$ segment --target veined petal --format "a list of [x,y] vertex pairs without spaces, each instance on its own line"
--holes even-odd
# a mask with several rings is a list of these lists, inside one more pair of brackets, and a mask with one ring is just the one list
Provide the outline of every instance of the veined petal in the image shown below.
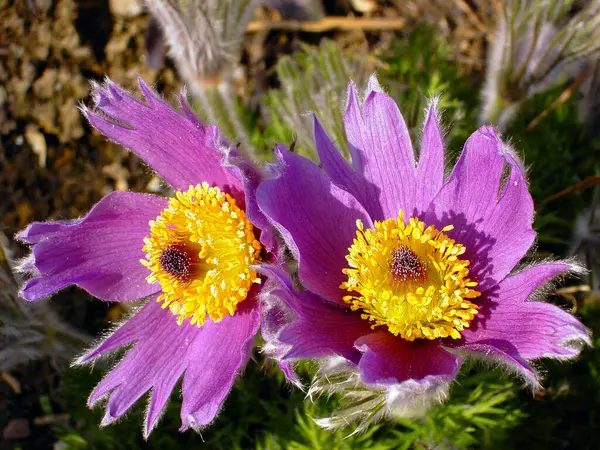
[[350,81],[348,88],[346,106],[344,117],[345,130],[349,144],[352,162],[354,169],[357,173],[362,174],[364,170],[364,158],[360,150],[364,145],[363,135],[361,133],[365,126],[362,114],[361,101],[358,95],[356,87],[353,81]]
[[143,239],[150,233],[149,221],[154,219],[168,204],[166,199],[150,195],[127,192],[113,192],[98,202],[83,219],[63,222],[35,222],[17,234],[16,238],[33,246],[29,267],[35,267],[35,276],[26,282],[22,292],[24,298],[33,301],[74,284],[84,289],[94,296],[105,300],[122,301],[138,299],[155,293],[158,287],[148,283],[145,279],[151,272],[139,262],[144,256],[142,251]]
[[416,183],[414,207],[418,213],[427,209],[431,201],[439,191],[444,181],[444,145],[440,129],[438,115],[434,102],[429,109],[423,130],[418,166],[416,172]]
[[345,120],[346,130],[351,147],[353,161],[356,171],[346,162],[329,138],[315,117],[314,124],[316,146],[324,169],[336,185],[351,193],[375,219],[389,218],[397,214],[399,207],[411,214],[419,214],[426,210],[432,200],[442,186],[444,179],[444,147],[436,110],[435,103],[431,105],[424,126],[418,165],[415,166],[415,157],[406,125],[393,99],[383,92],[374,76],[369,80],[369,92],[362,112],[354,83],[349,86]]
[[227,155],[224,162],[224,166],[236,171],[243,184],[245,197],[245,212],[248,219],[251,223],[261,231],[260,240],[269,253],[277,253],[277,243],[275,231],[271,225],[268,219],[259,208],[256,199],[256,193],[261,181],[263,177],[258,168],[236,151],[230,150]]
[[508,368],[515,374],[521,378],[531,388],[536,390],[542,387],[541,386],[538,375],[533,367],[525,360],[521,358],[516,354],[510,355],[501,350],[495,345],[480,343],[474,344],[465,344],[456,348],[458,354],[464,357],[472,357],[489,363],[502,365]]
[[294,371],[293,363],[281,360],[289,350],[289,345],[283,344],[279,339],[280,332],[289,324],[298,319],[297,316],[290,306],[278,296],[272,295],[274,290],[279,288],[280,282],[278,278],[285,279],[289,279],[284,266],[266,265],[256,266],[256,272],[265,276],[267,281],[263,287],[259,296],[261,307],[261,335],[264,341],[261,351],[269,357],[277,361],[279,367],[290,382],[302,389],[302,384]]
[[[108,397],[105,415],[101,425],[108,425],[120,417],[145,393],[152,390],[143,433],[148,436],[156,424],[176,383],[183,376],[182,430],[192,426],[197,427],[210,423],[217,413],[236,376],[247,360],[258,325],[259,319],[257,304],[254,299],[247,299],[233,316],[229,316],[218,323],[207,321],[201,328],[185,323],[179,326],[175,317],[167,310],[162,309],[153,296],[143,307],[97,347],[79,359],[76,364],[85,364],[124,345],[135,343],[122,359],[101,381],[91,394],[87,404],[91,407],[102,398]],[[229,345],[222,345],[225,340]]]
[[414,198],[416,186],[416,164],[410,136],[404,120],[396,104],[392,98],[380,90],[375,78],[370,84],[371,89],[361,109],[354,84],[350,83],[345,117],[345,126],[349,144],[352,151],[352,159],[356,172],[362,176],[366,182],[363,188],[366,192],[364,196],[376,204],[364,205],[375,221],[397,216],[399,209],[412,212],[414,208]]
[[199,125],[199,121],[191,119],[189,108],[185,109],[183,115],[177,112],[154,92],[140,79],[139,84],[144,97],[145,103],[138,100],[109,80],[102,86],[95,85],[93,93],[97,111],[90,111],[84,107],[83,112],[93,126],[110,139],[131,150],[157,171],[159,175],[176,189],[182,190],[205,181],[211,185],[232,191],[241,189],[241,181],[220,164],[224,156],[220,149],[225,145],[224,139],[216,127]]
[[448,346],[456,347],[460,351],[494,357],[523,375],[534,385],[539,384],[536,373],[526,362],[541,358],[568,359],[578,356],[583,344],[591,345],[589,331],[575,317],[552,304],[536,301],[527,301],[534,291],[549,280],[571,269],[571,265],[566,263],[547,263],[537,265],[504,279],[495,291],[483,296],[484,300],[476,318],[469,328],[464,330],[461,342],[447,342]]
[[[509,273],[525,254],[535,240],[535,233],[532,228],[534,210],[533,201],[529,192],[523,166],[516,155],[504,145],[493,128],[484,126],[471,136],[449,179],[442,187],[425,216],[425,222],[441,227],[453,224],[454,228],[446,234],[467,248],[464,257],[470,261],[470,276],[479,283],[478,289],[483,291],[498,283]],[[506,167],[511,171],[507,180],[502,187],[503,174]]]
[[315,144],[321,164],[333,183],[349,192],[357,191],[360,185],[356,183],[357,177],[351,166],[344,158],[331,140],[322,126],[316,115],[313,115],[313,125]]
[[[185,369],[186,362],[184,357],[189,347],[189,336],[193,336],[199,328],[185,324],[179,328],[174,317],[168,310],[162,309],[153,296],[148,303],[129,319],[98,346],[79,359],[75,364],[86,364],[100,356],[128,344],[135,343],[134,347],[128,351],[124,358],[104,377],[92,392],[88,400],[88,407],[93,407],[100,399],[108,397],[102,426],[109,425],[120,417],[140,398],[151,388],[152,392],[144,426],[144,436],[148,436],[158,421],[173,389]],[[187,339],[176,340],[178,332],[182,330],[188,334]]]
[[329,177],[334,184],[353,195],[369,213],[373,217],[378,217],[382,215],[381,208],[378,197],[372,193],[379,190],[374,186],[370,189],[365,189],[368,183],[361,174],[355,172],[333,143],[321,125],[316,115],[314,118],[314,133],[315,143],[321,164]]
[[277,338],[280,343],[289,347],[287,353],[281,359],[321,358],[339,355],[356,364],[360,358],[361,354],[354,346],[354,342],[361,337],[372,332],[369,323],[360,317],[360,313],[354,312],[347,308],[342,308],[327,302],[310,292],[296,290],[288,275],[278,270],[272,270],[267,266],[263,266],[262,270],[269,274],[271,281],[275,280],[279,287],[271,290],[269,294],[283,300],[297,316],[296,320],[288,318],[288,323],[280,323]]
[[183,400],[181,412],[182,426],[179,431],[184,431],[189,428],[197,429],[209,424],[214,418],[220,409],[236,378],[246,364],[253,346],[255,336],[259,328],[260,322],[260,315],[259,306],[254,298],[247,298],[238,308],[234,316],[228,316],[218,323],[206,322],[194,340],[191,350],[187,356],[187,369],[184,375],[182,386]]
[[350,194],[334,185],[320,168],[307,159],[279,147],[276,152],[278,177],[266,180],[260,186],[257,192],[257,199],[259,207],[275,224],[299,262],[299,279],[305,287],[331,302],[346,306],[342,299],[343,292],[339,287],[346,277],[341,271],[347,264],[345,257],[356,234],[356,220],[361,219],[367,228],[373,225],[369,216],[355,198]]
[[454,379],[461,364],[461,359],[443,349],[437,341],[423,340],[408,341],[393,335],[386,330],[379,330],[356,341],[355,346],[364,353],[359,364],[361,378],[365,384],[382,384],[386,385],[402,383],[408,380],[420,381],[432,376],[443,377],[449,380]]

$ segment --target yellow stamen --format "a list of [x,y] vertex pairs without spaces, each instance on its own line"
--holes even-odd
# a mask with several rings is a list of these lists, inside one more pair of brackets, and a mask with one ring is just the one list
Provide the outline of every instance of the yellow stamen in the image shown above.
[[391,333],[410,341],[419,338],[433,339],[449,337],[457,339],[477,313],[477,306],[469,300],[478,297],[481,293],[473,289],[478,284],[468,279],[470,261],[458,258],[465,253],[465,247],[448,237],[445,232],[452,230],[453,226],[448,226],[439,231],[433,226],[425,227],[424,222],[411,217],[406,225],[403,210],[397,219],[393,218],[374,223],[374,228],[365,230],[362,221],[357,221],[357,234],[346,258],[350,267],[343,270],[349,280],[341,284],[341,288],[357,294],[345,296],[344,300],[355,310],[362,309],[362,318],[374,322],[373,326],[386,325]]
[[149,283],[160,283],[163,292],[157,299],[177,317],[180,325],[189,317],[191,324],[203,325],[207,317],[217,323],[228,315],[233,315],[239,303],[245,299],[253,283],[260,283],[260,279],[250,267],[259,257],[261,245],[254,235],[254,228],[233,198],[216,187],[204,184],[191,187],[185,192],[178,191],[169,201],[169,205],[154,221],[150,221],[151,235],[144,239],[146,258],[140,262],[153,272],[147,277]]

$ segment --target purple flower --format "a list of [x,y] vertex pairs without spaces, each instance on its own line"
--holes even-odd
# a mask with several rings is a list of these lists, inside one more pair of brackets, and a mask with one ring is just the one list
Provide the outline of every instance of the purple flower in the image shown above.
[[[355,381],[382,392],[389,410],[423,409],[427,401],[442,401],[465,356],[491,359],[518,373],[531,387],[539,387],[539,377],[529,361],[544,357],[566,360],[578,355],[582,344],[591,342],[588,330],[575,318],[554,305],[537,301],[539,288],[554,278],[575,269],[569,262],[545,262],[525,267],[517,266],[536,238],[532,226],[534,209],[522,163],[492,127],[483,126],[469,138],[450,176],[444,177],[444,147],[434,104],[429,110],[423,130],[420,152],[415,154],[404,120],[392,98],[383,93],[375,77],[371,78],[364,102],[360,101],[354,84],[350,84],[344,121],[352,159],[352,166],[344,160],[315,117],[314,126],[315,143],[323,169],[307,159],[278,146],[274,170],[278,175],[261,183],[257,193],[258,206],[276,226],[297,259],[299,280],[306,290],[297,290],[285,273],[275,269],[267,269],[279,283],[269,294],[285,302],[295,319],[279,327],[277,342],[287,349],[282,361],[309,358],[330,358],[322,369],[337,381],[333,385],[359,387]],[[339,379],[340,364],[349,372],[344,382]]]
[[104,86],[94,86],[95,111],[83,110],[91,125],[114,141],[130,149],[152,167],[176,192],[171,199],[130,192],[114,192],[104,197],[84,218],[62,222],[32,223],[16,236],[34,248],[23,266],[34,275],[25,284],[21,293],[26,300],[34,301],[75,284],[101,300],[126,302],[148,297],[148,301],[99,345],[78,359],[76,364],[88,364],[100,356],[124,346],[132,346],[123,358],[94,389],[88,401],[90,407],[103,398],[108,399],[102,426],[111,423],[124,414],[138,399],[151,389],[144,430],[146,437],[156,424],[175,385],[182,379],[181,431],[209,424],[218,412],[236,377],[247,362],[261,319],[257,298],[260,280],[254,268],[265,253],[274,250],[274,234],[255,203],[255,191],[261,175],[227,144],[216,127],[201,124],[181,96],[182,114],[174,110],[140,79],[144,102],[139,101],[108,80]]

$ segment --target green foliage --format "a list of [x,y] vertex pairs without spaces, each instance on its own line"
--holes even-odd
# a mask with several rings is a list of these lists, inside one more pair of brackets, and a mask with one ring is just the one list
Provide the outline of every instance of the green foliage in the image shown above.
[[438,34],[436,30],[425,26],[418,26],[404,39],[395,40],[389,49],[379,55],[385,64],[379,74],[381,83],[397,101],[411,134],[413,142],[418,142],[427,107],[430,99],[438,98],[438,106],[448,127],[449,149],[460,149],[466,138],[475,128],[478,100],[477,90],[473,88],[472,81],[459,73],[458,65],[452,58],[452,49]]
[[0,232],[0,371],[9,371],[15,369],[18,365],[45,358],[52,358],[58,366],[65,365],[71,357],[88,342],[88,337],[72,328],[62,320],[57,315],[47,302],[28,303],[19,298],[18,292],[20,279],[16,271],[8,249],[8,240]]
[[579,122],[576,107],[572,100],[555,108],[531,131],[526,130],[528,124],[551,104],[562,92],[557,88],[535,96],[525,103],[506,134],[523,158],[525,163],[529,167],[530,189],[535,202],[537,211],[535,227],[539,234],[538,239],[542,249],[559,255],[565,255],[567,245],[572,236],[573,221],[591,202],[591,191],[576,192],[554,201],[548,201],[549,197],[553,196],[587,178],[598,173],[598,161],[600,161],[600,141],[592,139],[585,130],[585,125]]
[[251,159],[256,159],[260,151],[264,151],[260,136],[260,129],[257,123],[257,115],[250,108],[246,107],[228,82],[222,82],[217,85],[204,87],[193,96],[193,108],[206,123],[217,124],[224,135],[235,145],[239,145],[241,150],[245,152]]
[[514,380],[488,368],[478,370],[467,368],[452,389],[450,402],[437,408],[428,418],[429,442],[432,444],[446,442],[451,446],[461,448],[470,448],[474,446],[489,447],[504,436],[508,430],[522,422],[526,415],[515,401],[516,394],[521,388]]
[[64,383],[63,398],[72,418],[68,426],[62,425],[56,429],[57,438],[70,449],[105,449],[128,448],[132,450],[146,448],[203,448],[280,450],[343,449],[361,448],[375,450],[418,447],[422,444],[456,448],[470,448],[478,443],[490,443],[511,427],[518,424],[526,416],[515,404],[516,393],[519,389],[515,382],[502,376],[499,372],[466,370],[454,386],[450,402],[435,409],[422,420],[402,420],[374,425],[363,434],[351,435],[352,428],[330,431],[318,427],[313,420],[331,413],[339,405],[337,397],[312,402],[305,399],[302,393],[285,382],[276,368],[268,367],[262,370],[252,363],[242,380],[238,382],[217,421],[200,436],[192,432],[178,435],[180,399],[175,393],[162,420],[147,442],[143,441],[140,430],[143,419],[143,408],[139,405],[118,423],[102,429],[97,428],[102,416],[101,407],[91,411],[86,409],[84,399],[99,380],[102,371],[77,368],[68,370]]
[[312,113],[316,113],[324,128],[346,157],[350,154],[344,130],[343,119],[343,106],[346,100],[346,93],[349,80],[353,80],[360,90],[364,86],[370,73],[367,55],[360,53],[351,54],[343,53],[336,43],[324,39],[318,48],[304,47],[303,51],[281,58],[277,65],[277,72],[281,88],[270,91],[263,99],[263,107],[268,120],[265,132],[266,138],[276,143],[289,143],[296,139],[296,151],[307,156],[316,158],[313,137]]

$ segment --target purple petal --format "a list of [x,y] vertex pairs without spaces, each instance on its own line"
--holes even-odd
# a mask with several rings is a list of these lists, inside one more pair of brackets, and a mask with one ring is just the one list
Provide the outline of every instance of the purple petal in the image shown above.
[[[430,108],[423,132],[419,162],[412,182],[415,187],[407,190],[404,184],[403,192],[414,192],[405,202],[406,211],[410,214],[417,214],[427,209],[431,201],[438,192],[444,181],[444,147],[438,122],[435,103]],[[314,131],[317,150],[324,169],[335,184],[353,195],[368,211],[372,217],[385,217],[378,197],[381,190],[375,175],[371,181],[360,173],[355,172],[341,155],[315,117],[314,122]],[[366,127],[360,111],[354,85],[350,84],[347,112],[347,124],[347,131],[355,140],[365,139],[362,133],[356,131],[357,127]],[[401,132],[403,120],[394,104],[381,90],[373,77],[370,81],[370,89],[385,100],[372,108],[378,112],[378,108],[392,110],[392,116],[400,117],[400,126]],[[413,173],[414,164],[412,147],[409,141],[400,146],[402,155],[408,154],[408,162],[400,167],[408,165],[408,173]],[[364,173],[365,157],[357,146],[353,150],[355,165],[358,160]],[[362,143],[363,148],[371,148],[369,143]],[[392,212],[392,217],[398,214],[398,209]]]
[[413,214],[416,183],[415,160],[409,133],[403,118],[396,104],[392,98],[378,89],[372,90],[368,93],[361,112],[358,98],[354,84],[351,83],[349,87],[347,108],[345,114],[345,128],[351,150],[354,167],[357,173],[362,175],[366,183],[364,183],[365,197],[371,200],[371,204],[364,204],[374,220],[382,220],[392,217],[397,217],[400,208]]
[[238,309],[234,316],[228,316],[219,323],[206,322],[203,328],[208,328],[197,337],[193,345],[193,350],[188,356],[188,367],[182,383],[183,401],[181,412],[182,425],[180,432],[190,428],[196,429],[210,423],[218,412],[225,398],[231,389],[235,379],[247,362],[260,324],[260,316],[258,304],[254,299],[247,299]]
[[288,324],[280,324],[281,330],[278,335],[278,341],[289,346],[289,350],[282,359],[297,359],[325,357],[339,355],[356,364],[360,358],[361,354],[354,346],[354,342],[361,337],[372,332],[369,322],[360,318],[359,312],[354,312],[347,308],[342,308],[325,301],[309,291],[297,291],[289,277],[281,271],[271,270],[263,265],[263,269],[270,274],[271,280],[277,279],[279,288],[271,290],[270,294],[282,300],[296,313],[297,320],[290,320]]
[[356,220],[361,218],[366,228],[373,226],[368,215],[353,196],[334,185],[320,168],[307,159],[278,147],[276,153],[278,161],[276,170],[281,174],[276,178],[265,180],[260,186],[257,192],[257,200],[260,208],[275,224],[299,262],[299,279],[306,288],[332,302],[347,306],[342,299],[343,291],[338,287],[347,278],[341,271],[348,265],[345,258],[356,234]]
[[302,383],[295,372],[292,363],[279,361],[277,363],[279,368],[282,372],[288,381],[295,385],[298,388],[304,390]]
[[425,211],[442,186],[444,179],[444,146],[438,122],[436,105],[432,104],[429,109],[422,136],[420,153],[416,176],[417,183],[415,191],[415,207],[417,211]]
[[532,388],[538,390],[541,386],[537,373],[529,363],[516,355],[510,355],[504,352],[494,345],[481,343],[477,344],[465,344],[456,348],[457,353],[465,357],[470,357],[477,358],[488,363],[498,364],[508,368],[522,379]]
[[239,178],[243,180],[243,184],[245,197],[245,212],[248,219],[251,223],[261,231],[260,237],[260,241],[269,253],[277,253],[277,242],[275,232],[271,224],[268,219],[259,208],[256,199],[256,193],[263,176],[256,166],[241,156],[238,152],[230,151],[227,155],[223,165],[238,173]]
[[102,422],[103,426],[110,424],[120,417],[140,398],[151,388],[152,392],[143,434],[147,437],[156,424],[167,402],[171,392],[185,369],[185,355],[189,349],[188,338],[196,333],[196,327],[185,324],[179,327],[171,313],[163,309],[156,301],[156,297],[152,297],[145,306],[129,319],[97,347],[78,360],[76,364],[85,364],[102,355],[118,348],[136,342],[133,347],[125,356],[99,383],[89,397],[88,406],[93,407],[96,402],[108,395],[108,400]]
[[293,369],[292,363],[282,361],[282,357],[288,352],[290,346],[282,343],[279,339],[279,335],[282,329],[298,318],[295,313],[279,296],[272,295],[273,289],[279,287],[278,274],[286,280],[287,276],[283,267],[267,265],[261,265],[254,268],[259,273],[268,277],[266,283],[261,291],[260,297],[261,303],[261,335],[264,341],[261,351],[269,357],[275,360],[287,379],[298,387],[302,389],[302,384],[296,375]]
[[333,183],[354,196],[365,208],[372,217],[380,217],[382,214],[378,198],[374,193],[379,189],[372,184],[372,189],[364,188],[370,184],[362,175],[355,172],[349,164],[342,156],[329,137],[315,115],[314,120],[314,134],[316,147],[322,166]]
[[78,360],[76,364],[85,364],[106,353],[125,345],[136,343],[122,359],[101,381],[91,394],[87,404],[91,407],[101,398],[108,397],[103,425],[108,425],[121,416],[147,391],[152,390],[145,425],[144,435],[148,436],[156,424],[176,383],[183,376],[182,430],[192,426],[206,425],[215,417],[241,368],[247,360],[260,321],[256,301],[249,299],[242,303],[234,316],[228,316],[218,323],[207,321],[201,328],[184,323],[180,327],[172,314],[152,298],[149,302],[97,347]]
[[205,181],[222,189],[237,190],[240,186],[240,181],[220,164],[224,155],[221,151],[223,139],[215,126],[199,126],[199,122],[177,112],[154,92],[140,79],[139,84],[146,103],[138,100],[109,80],[103,87],[95,86],[93,92],[97,111],[93,112],[84,108],[83,112],[93,126],[110,139],[128,148],[152,167],[166,181],[176,189],[182,190]]
[[353,194],[362,192],[361,185],[358,181],[358,176],[349,164],[340,153],[329,137],[316,116],[313,116],[314,135],[316,147],[321,164],[333,183],[345,190]]
[[580,352],[582,343],[590,344],[589,332],[575,317],[552,304],[535,301],[526,301],[537,288],[550,279],[573,268],[567,263],[547,263],[537,265],[504,279],[499,285],[497,290],[486,295],[476,319],[469,328],[462,332],[462,340],[458,343],[447,343],[460,350],[471,352],[482,352],[487,355],[491,351],[493,356],[502,357],[505,364],[516,369],[534,384],[538,383],[536,373],[527,365],[526,361],[542,358],[567,359],[577,356]]
[[94,296],[105,300],[122,301],[138,299],[155,293],[159,288],[148,283],[145,279],[151,272],[139,262],[144,256],[142,250],[144,237],[150,235],[149,221],[155,219],[168,204],[166,199],[150,195],[127,192],[113,192],[96,204],[84,218],[65,222],[34,222],[15,237],[28,244],[33,244],[32,257],[36,270],[35,277],[26,282],[22,292],[23,298],[33,301],[74,284],[84,289]]
[[205,125],[199,118],[192,109],[188,102],[187,97],[187,90],[185,86],[179,96],[179,104],[182,111],[187,120],[191,121],[196,127],[201,129],[205,128]]
[[360,358],[360,354],[353,346],[354,342],[359,338],[371,332],[368,322],[360,318],[360,315],[348,309],[336,307],[308,292],[294,291],[275,291],[273,295],[280,295],[284,300],[288,297],[295,294],[303,304],[302,313],[297,321],[293,322],[283,330],[279,336],[280,341],[291,346],[290,350],[283,359],[299,359],[325,357],[339,355],[356,364]]
[[347,99],[344,120],[346,134],[349,142],[349,148],[355,172],[361,175],[364,171],[364,164],[363,157],[360,150],[363,143],[363,138],[362,131],[365,127],[361,109],[361,102],[357,93],[355,83],[351,81],[348,87]]
[[[447,234],[466,247],[465,258],[471,262],[470,271],[472,278],[479,282],[479,289],[483,291],[496,284],[508,274],[525,254],[534,241],[535,233],[532,228],[533,212],[533,201],[529,192],[523,167],[518,159],[502,142],[493,128],[484,126],[472,135],[467,142],[464,150],[450,177],[433,200],[431,207],[425,217],[425,222],[435,224],[440,228],[447,225],[453,225],[454,229]],[[510,174],[505,184],[501,186],[504,170],[508,165]]]
[[438,341],[434,341],[421,339],[410,342],[394,335],[385,330],[379,330],[356,341],[355,346],[364,353],[359,363],[359,367],[362,380],[367,384],[394,384],[401,383],[407,380],[423,380],[430,376],[445,377],[451,380],[455,377],[461,362],[460,358],[449,353],[441,347]]

